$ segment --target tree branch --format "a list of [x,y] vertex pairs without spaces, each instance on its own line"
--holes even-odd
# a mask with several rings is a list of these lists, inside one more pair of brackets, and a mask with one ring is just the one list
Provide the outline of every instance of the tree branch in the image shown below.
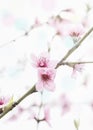
[[66,65],[71,66],[77,64],[88,64],[93,63],[93,61],[82,61],[78,62],[64,62],[61,64],[59,65]]
[[57,69],[63,62],[64,61],[77,49],[82,43],[89,35],[93,30],[93,26],[79,41],[76,45],[69,50],[66,54],[58,63],[56,67]]

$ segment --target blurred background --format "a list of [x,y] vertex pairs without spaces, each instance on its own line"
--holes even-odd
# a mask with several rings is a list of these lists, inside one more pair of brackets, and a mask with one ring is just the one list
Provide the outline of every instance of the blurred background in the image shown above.
[[[29,0],[0,0],[0,97],[9,97],[13,96],[15,102],[19,98],[37,82],[37,72],[35,68],[33,68],[32,63],[31,55],[34,54],[37,56],[42,52],[44,52],[50,49],[50,53],[51,59],[58,61],[68,52],[68,50],[76,44],[74,40],[77,40],[83,36],[93,25],[93,0],[83,0],[79,1],[75,0]],[[55,92],[50,92],[44,91],[43,96],[39,93],[32,94],[23,101],[13,110],[0,120],[0,126],[2,130],[9,129],[16,129],[14,128],[25,130],[37,130],[35,129],[42,130],[40,129],[49,130],[63,130],[61,129],[68,130],[78,130],[75,126],[74,121],[80,122],[79,126],[79,130],[89,130],[93,130],[93,75],[92,71],[93,67],[93,64],[85,64],[81,72],[76,71],[75,75],[73,75],[73,68],[66,66],[62,66],[57,69],[57,73],[55,81],[56,87]],[[93,61],[93,33],[91,33],[81,46],[66,60],[68,61]],[[51,119],[50,117],[51,126],[49,126],[47,122],[40,122],[37,129],[37,122],[32,118],[35,113],[37,116],[39,111],[41,102],[48,105],[50,109]],[[76,30],[81,36],[77,37],[72,36],[73,32],[73,24]],[[42,118],[44,113],[42,108],[39,116]],[[83,29],[79,28],[82,24]],[[71,33],[70,32],[68,36],[69,29]]]

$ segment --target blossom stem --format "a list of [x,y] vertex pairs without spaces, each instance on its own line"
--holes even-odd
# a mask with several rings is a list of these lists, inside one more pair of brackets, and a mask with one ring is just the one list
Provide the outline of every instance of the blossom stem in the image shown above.
[[89,28],[89,31],[80,39],[76,45],[69,50],[66,54],[58,63],[56,67],[56,69],[60,66],[62,65],[63,61],[64,61],[77,49],[82,43],[89,35],[93,30],[93,26],[90,30]]
[[49,43],[48,41],[48,51],[50,54],[51,48],[51,44],[56,36],[57,36],[57,33],[55,33],[52,37],[50,41]]

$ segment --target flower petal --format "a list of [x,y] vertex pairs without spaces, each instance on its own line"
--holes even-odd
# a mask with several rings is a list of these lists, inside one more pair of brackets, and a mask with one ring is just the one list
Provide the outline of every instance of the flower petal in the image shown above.
[[53,81],[51,81],[47,82],[44,86],[44,88],[45,88],[50,91],[54,91],[55,89],[55,85]]
[[38,81],[36,85],[36,90],[38,91],[42,91],[43,89],[43,82],[39,81]]
[[32,65],[33,67],[37,67],[38,62],[38,58],[33,54],[31,54],[31,58],[33,61]]

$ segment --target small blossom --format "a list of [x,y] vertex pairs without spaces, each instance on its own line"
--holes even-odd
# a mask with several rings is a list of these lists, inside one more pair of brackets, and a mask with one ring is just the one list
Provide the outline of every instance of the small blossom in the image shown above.
[[83,33],[84,35],[84,28],[81,24],[77,25],[75,25],[73,24],[71,29],[69,33],[71,35],[69,36],[76,37],[80,37]]
[[82,72],[84,68],[84,64],[75,64],[73,67],[73,71],[72,76],[76,76],[77,72]]
[[70,23],[70,21],[66,19],[61,18],[58,14],[56,17],[51,17],[48,22],[48,25],[52,26],[55,30],[57,35],[63,36],[67,36],[68,34],[68,27],[70,26],[68,26]]
[[46,122],[47,122],[49,126],[51,126],[50,121],[50,110],[48,106],[45,106],[44,111],[44,118]]
[[64,94],[63,94],[60,99],[62,110],[62,114],[63,114],[67,113],[70,109],[71,108],[71,104],[66,95]]
[[33,23],[32,28],[33,29],[42,25],[38,18],[36,17],[34,21],[34,25]]
[[51,68],[49,67],[54,68],[55,68],[56,64],[56,62],[55,61],[51,61],[48,53],[46,51],[45,53],[41,53],[39,57],[35,56],[36,55],[31,55],[32,59],[34,62],[33,61],[33,66],[39,68],[47,67]]
[[69,36],[69,35],[74,38],[81,38],[79,37],[83,35],[85,31],[83,26],[80,24],[74,24],[69,21],[63,20],[63,22],[61,22],[61,23],[57,25],[57,31],[60,36]]
[[0,105],[1,107],[8,103],[9,99],[4,97],[1,97],[0,100]]
[[38,69],[38,75],[39,79],[36,85],[37,92],[38,91],[42,91],[44,88],[50,91],[54,91],[55,87],[54,81],[56,73],[56,70],[52,68],[42,68]]

